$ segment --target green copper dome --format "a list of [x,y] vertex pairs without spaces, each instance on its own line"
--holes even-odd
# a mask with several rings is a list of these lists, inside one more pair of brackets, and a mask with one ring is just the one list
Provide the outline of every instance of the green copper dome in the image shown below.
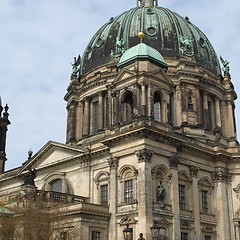
[[123,54],[121,58],[120,59],[118,66],[121,66],[131,62],[137,59],[148,59],[163,66],[163,67],[167,67],[167,64],[165,63],[163,58],[161,54],[155,49],[146,45],[145,43],[139,43],[139,44],[129,49],[125,52]]
[[129,10],[114,18],[111,18],[105,25],[101,27],[93,37],[87,47],[83,55],[82,62],[82,74],[85,74],[99,66],[115,61],[118,61],[120,57],[125,51],[139,43],[138,32],[143,31],[145,35],[143,40],[145,44],[157,50],[166,61],[166,58],[172,58],[179,59],[182,57],[189,57],[198,64],[203,66],[211,70],[217,74],[221,74],[218,58],[210,42],[203,32],[193,24],[192,24],[188,18],[184,18],[173,12],[165,8],[154,6],[152,7],[137,7]]

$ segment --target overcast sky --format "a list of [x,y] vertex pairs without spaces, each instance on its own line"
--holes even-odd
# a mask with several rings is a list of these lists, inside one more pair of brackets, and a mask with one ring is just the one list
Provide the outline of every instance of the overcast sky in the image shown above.
[[[49,140],[65,142],[66,122],[66,104],[63,99],[69,82],[73,57],[82,54],[87,44],[96,31],[113,16],[117,16],[124,11],[136,6],[136,0],[53,0],[0,0],[0,94],[4,105],[8,102],[11,123],[9,127],[7,139],[7,169],[19,166],[27,159],[27,152],[31,148],[35,154]],[[236,90],[240,96],[239,61],[240,51],[240,0],[159,0],[159,5],[170,9],[185,17],[186,16],[206,34],[213,45],[218,55],[229,61],[232,80]],[[236,100],[237,109],[236,113],[238,130],[240,133],[240,101]]]

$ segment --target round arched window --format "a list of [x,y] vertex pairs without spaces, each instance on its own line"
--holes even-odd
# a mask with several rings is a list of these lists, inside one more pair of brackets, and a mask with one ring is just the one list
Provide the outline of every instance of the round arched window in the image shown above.
[[66,193],[70,193],[70,191],[69,187],[66,182],[61,179],[56,179],[54,180],[49,183],[50,187],[50,191],[59,192]]

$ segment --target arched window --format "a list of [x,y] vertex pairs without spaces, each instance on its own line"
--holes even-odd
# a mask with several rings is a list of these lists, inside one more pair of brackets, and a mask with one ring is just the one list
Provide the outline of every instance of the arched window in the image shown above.
[[62,180],[60,179],[56,179],[55,181],[54,179],[51,183],[50,181],[50,191],[61,192],[62,192]]
[[71,194],[69,193],[71,192],[67,183],[67,182],[61,179],[55,179],[53,180],[49,183],[50,191],[65,193]]
[[160,122],[161,122],[161,97],[159,93],[155,92],[154,95],[154,120]]
[[137,187],[137,180],[136,182],[137,175],[137,171],[133,166],[125,165],[119,171],[118,177],[119,177],[120,184],[121,188],[119,194],[120,197],[121,195],[121,204],[129,204],[136,203],[137,195],[136,191]]
[[123,122],[128,123],[130,123],[132,121],[133,117],[133,95],[131,91],[128,91],[124,94],[122,102],[123,114]]

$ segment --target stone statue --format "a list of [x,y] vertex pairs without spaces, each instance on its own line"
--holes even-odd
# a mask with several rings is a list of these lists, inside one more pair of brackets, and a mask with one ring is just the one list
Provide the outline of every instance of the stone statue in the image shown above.
[[226,60],[224,60],[220,55],[220,58],[221,62],[223,66],[222,70],[223,68],[224,74],[225,76],[229,76],[230,69],[229,65],[230,63]]
[[29,171],[24,181],[24,185],[36,186],[35,185],[34,179],[36,178],[36,169],[29,169]]
[[165,200],[165,196],[166,190],[164,186],[163,185],[162,181],[161,180],[157,188],[157,202],[163,202]]
[[79,54],[78,58],[74,57],[74,61],[75,62],[71,63],[72,67],[72,75],[77,76],[78,71],[79,73],[81,62],[81,58]]
[[185,37],[181,36],[180,38],[181,46],[180,51],[181,49],[182,54],[184,54],[188,56],[193,56],[194,53],[193,53],[191,45],[192,40],[187,37]]
[[140,233],[139,236],[138,240],[145,240],[144,236],[143,238],[143,233]]

